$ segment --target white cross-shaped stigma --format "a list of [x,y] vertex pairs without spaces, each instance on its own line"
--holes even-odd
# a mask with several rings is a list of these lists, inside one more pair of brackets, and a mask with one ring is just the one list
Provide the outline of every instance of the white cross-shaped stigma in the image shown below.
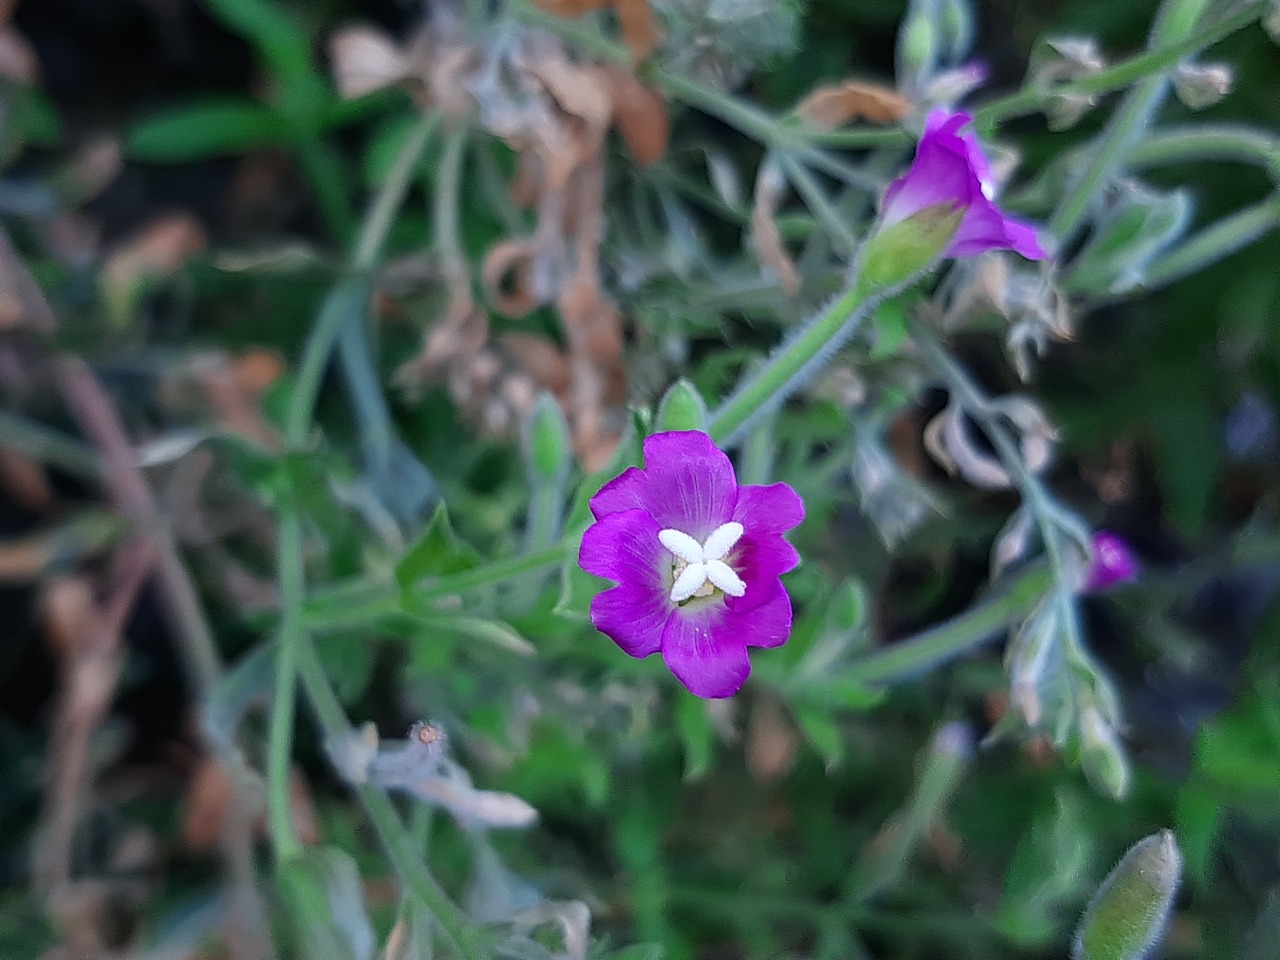
[[670,595],[671,601],[679,603],[696,596],[709,596],[716,587],[729,596],[740,597],[745,594],[746,584],[724,560],[743,534],[744,528],[739,522],[729,522],[722,525],[712,532],[702,544],[687,533],[674,529],[662,529],[658,535],[661,542],[679,561],[674,568],[675,578]]

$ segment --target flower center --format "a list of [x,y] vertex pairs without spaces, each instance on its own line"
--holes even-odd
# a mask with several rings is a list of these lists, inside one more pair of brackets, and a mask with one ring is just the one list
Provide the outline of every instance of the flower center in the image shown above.
[[670,595],[672,602],[681,603],[691,598],[711,596],[717,589],[730,596],[742,597],[747,586],[724,559],[742,536],[745,528],[738,522],[730,522],[721,525],[701,543],[685,532],[670,528],[659,531],[659,538],[665,548],[676,558],[672,568],[674,580]]

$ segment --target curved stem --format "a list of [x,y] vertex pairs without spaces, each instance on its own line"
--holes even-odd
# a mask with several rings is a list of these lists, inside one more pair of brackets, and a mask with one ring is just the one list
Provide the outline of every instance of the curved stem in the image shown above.
[[1264,4],[1254,0],[1241,9],[1172,43],[1125,60],[1099,72],[1045,91],[1029,87],[989,103],[975,113],[975,124],[984,134],[1003,121],[1040,110],[1047,94],[1099,95],[1116,91],[1169,68],[1255,22],[1264,12]]
[[1129,164],[1136,167],[1151,167],[1160,165],[1206,161],[1228,161],[1255,164],[1264,168],[1275,178],[1280,179],[1280,139],[1268,132],[1243,125],[1225,124],[1169,127],[1150,133],[1132,149],[1128,156]]
[[[281,616],[277,635],[274,692],[268,737],[267,787],[268,821],[278,861],[282,862],[299,853],[300,845],[291,818],[289,774],[295,718],[297,672],[300,659],[310,648],[302,617],[305,588],[302,518],[291,489],[284,493],[279,512],[277,573],[281,603]],[[320,384],[337,333],[352,314],[363,308],[367,282],[359,276],[342,281],[329,295],[308,338],[292,393],[284,440],[291,451],[304,447],[308,437]],[[406,191],[412,170],[416,165],[436,120],[424,117],[409,138],[368,213],[351,260],[352,267],[365,273],[372,267]]]
[[777,407],[850,337],[870,308],[886,294],[869,295],[856,281],[821,311],[804,324],[760,366],[746,377],[710,418],[708,432],[718,445],[732,445],[752,419]]
[[864,683],[879,683],[915,674],[959,655],[988,641],[997,631],[1014,623],[1032,609],[1053,581],[1048,567],[1041,565],[1027,568],[1004,590],[996,596],[942,623],[855,660],[841,672],[841,677]]
[[[1110,180],[1146,127],[1165,96],[1167,84],[1164,74],[1156,74],[1139,81],[1127,92],[1102,133],[1089,150],[1089,162],[1079,177],[1073,182],[1049,223],[1049,230],[1061,244],[1069,243],[1084,222],[1095,202],[1099,192]],[[1152,31],[1151,47],[1160,49],[1193,36],[1196,25],[1210,0],[1165,0]]]
[[[466,919],[425,867],[405,826],[385,793],[367,783],[355,787],[359,798],[397,872],[413,897],[425,907],[457,949],[463,960],[480,960],[481,954],[476,938]],[[326,677],[323,667],[311,644],[300,646],[297,666],[299,675],[311,706],[327,739],[334,741],[353,735],[351,726]]]
[[1202,230],[1176,247],[1166,256],[1157,261],[1143,278],[1145,289],[1156,289],[1198,272],[1202,269],[1249,245],[1264,235],[1280,227],[1280,192],[1258,203],[1235,213]]

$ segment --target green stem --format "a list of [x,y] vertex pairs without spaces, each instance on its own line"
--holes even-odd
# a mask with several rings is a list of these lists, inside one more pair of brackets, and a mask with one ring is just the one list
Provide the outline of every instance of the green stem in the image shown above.
[[1158,289],[1197,272],[1254,242],[1264,235],[1280,227],[1280,192],[1254,205],[1239,211],[1198,232],[1155,263],[1144,275],[1143,284],[1146,289]]
[[829,235],[839,243],[840,248],[838,252],[847,256],[852,254],[857,249],[858,239],[823,191],[821,187],[805,165],[784,152],[780,158],[787,177],[800,195],[809,209],[825,227]]
[[1089,96],[1109,93],[1166,70],[1256,21],[1264,11],[1264,3],[1252,2],[1242,9],[1163,47],[1135,56],[1096,73],[1045,91],[1029,87],[988,104],[975,113],[975,124],[985,135],[1004,120],[1039,111],[1048,93]]
[[293,822],[290,777],[291,754],[296,711],[296,680],[298,652],[305,642],[299,617],[290,614],[301,602],[303,593],[302,536],[300,515],[290,493],[286,493],[287,502],[280,509],[278,537],[278,579],[282,607],[284,611],[276,641],[275,675],[268,737],[267,792],[269,829],[278,865],[285,863],[301,853],[301,845]]
[[[1070,186],[1049,224],[1049,231],[1061,244],[1069,243],[1089,215],[1099,193],[1109,182],[1150,123],[1150,119],[1162,102],[1167,88],[1166,77],[1161,73],[1139,81],[1127,92],[1102,133],[1088,151],[1089,162],[1080,176]],[[1151,37],[1151,48],[1160,49],[1190,38],[1209,0],[1166,0],[1159,13]]]
[[[461,912],[428,871],[417,854],[414,844],[399,815],[384,792],[368,784],[355,787],[359,798],[394,867],[413,897],[425,907],[456,947],[463,960],[480,960],[481,952],[475,936]],[[302,644],[299,649],[298,672],[312,708],[327,739],[335,742],[354,735],[350,724],[326,677],[323,667],[311,644]]]
[[707,431],[719,445],[731,445],[751,419],[776,407],[804,382],[806,375],[818,367],[851,336],[869,309],[882,298],[884,294],[870,295],[856,282],[803,326],[762,365],[747,375],[734,391],[711,416]]
[[102,478],[102,467],[98,456],[93,448],[68,435],[17,414],[0,410],[0,444],[6,446],[86,480],[96,481]]
[[[401,586],[392,579],[340,584],[315,591],[306,606],[303,623],[310,629],[329,630],[360,625],[386,617],[413,613],[405,610]],[[428,606],[434,601],[502,583],[521,576],[560,565],[571,545],[568,540],[561,540],[538,551],[496,561],[465,571],[413,586],[413,598],[416,607]]]
[[879,832],[849,878],[845,901],[852,904],[865,903],[900,880],[914,851],[938,818],[969,764],[971,750],[967,732],[961,724],[945,723],[936,733],[925,754],[919,776],[905,808],[896,814]]
[[950,620],[856,660],[841,672],[841,676],[865,683],[879,683],[918,673],[961,654],[988,641],[995,632],[1016,622],[1032,609],[1052,583],[1051,571],[1043,565],[1028,568],[999,595],[958,615]]
[[1098,698],[1109,720],[1114,720],[1118,705],[1106,679],[1093,663],[1083,643],[1075,595],[1076,584],[1072,581],[1073,567],[1067,555],[1063,536],[1069,534],[1082,542],[1082,549],[1088,550],[1087,531],[1071,529],[1070,515],[1058,505],[1039,478],[1028,469],[1017,444],[1009,435],[1004,423],[982,391],[929,332],[916,330],[915,340],[928,361],[939,373],[967,412],[979,422],[1036,521],[1052,577],[1053,594],[1051,601],[1059,606],[1063,624],[1064,654],[1083,676],[1091,677],[1090,692]]
[[[289,782],[289,774],[295,718],[297,673],[300,660],[311,648],[301,615],[306,591],[301,512],[291,489],[282,498],[279,521],[277,569],[281,607],[281,616],[276,641],[274,696],[268,734],[267,797],[269,826],[278,861],[282,863],[298,853],[301,848],[292,822]],[[319,386],[334,340],[344,321],[363,307],[366,282],[361,277],[343,280],[326,300],[306,344],[297,379],[294,384],[284,438],[290,451],[302,449],[308,439]],[[372,267],[393,219],[404,198],[411,170],[415,167],[434,121],[423,120],[404,147],[369,211],[351,260],[353,267],[366,271]]]
[[1149,134],[1130,151],[1128,158],[1129,164],[1136,167],[1149,167],[1161,165],[1207,161],[1227,161],[1254,164],[1265,168],[1274,179],[1280,179],[1280,139],[1268,132],[1242,125],[1212,125],[1167,127]]

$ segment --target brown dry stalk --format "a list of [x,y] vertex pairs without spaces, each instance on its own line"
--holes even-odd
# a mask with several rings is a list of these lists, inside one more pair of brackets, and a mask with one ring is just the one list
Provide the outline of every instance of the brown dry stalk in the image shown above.
[[[172,538],[165,527],[114,405],[86,364],[78,358],[60,354],[51,361],[55,382],[84,435],[99,451],[104,461],[103,481],[116,508],[135,525],[153,553],[155,569],[170,626],[180,643],[179,649],[197,700],[204,703],[221,673],[216,644],[203,613],[195,586]],[[252,841],[247,817],[231,817],[223,858],[231,888],[232,911],[228,917],[228,943],[243,960],[264,960],[275,955],[269,936],[265,906],[257,891]],[[53,332],[57,321],[38,285],[14,250],[5,232],[0,228],[0,276],[16,278],[27,318],[36,332]],[[236,754],[227,758],[238,766],[244,762]]]
[[33,882],[46,898],[62,892],[71,881],[75,833],[93,785],[89,757],[89,742],[109,711],[121,664],[121,636],[129,613],[141,589],[151,573],[155,557],[152,543],[139,537],[121,546],[113,555],[102,586],[100,601],[86,580],[75,578],[51,584],[45,592],[45,621],[55,647],[62,653],[59,695],[50,730],[50,772],[42,805],[40,840],[33,859]]

